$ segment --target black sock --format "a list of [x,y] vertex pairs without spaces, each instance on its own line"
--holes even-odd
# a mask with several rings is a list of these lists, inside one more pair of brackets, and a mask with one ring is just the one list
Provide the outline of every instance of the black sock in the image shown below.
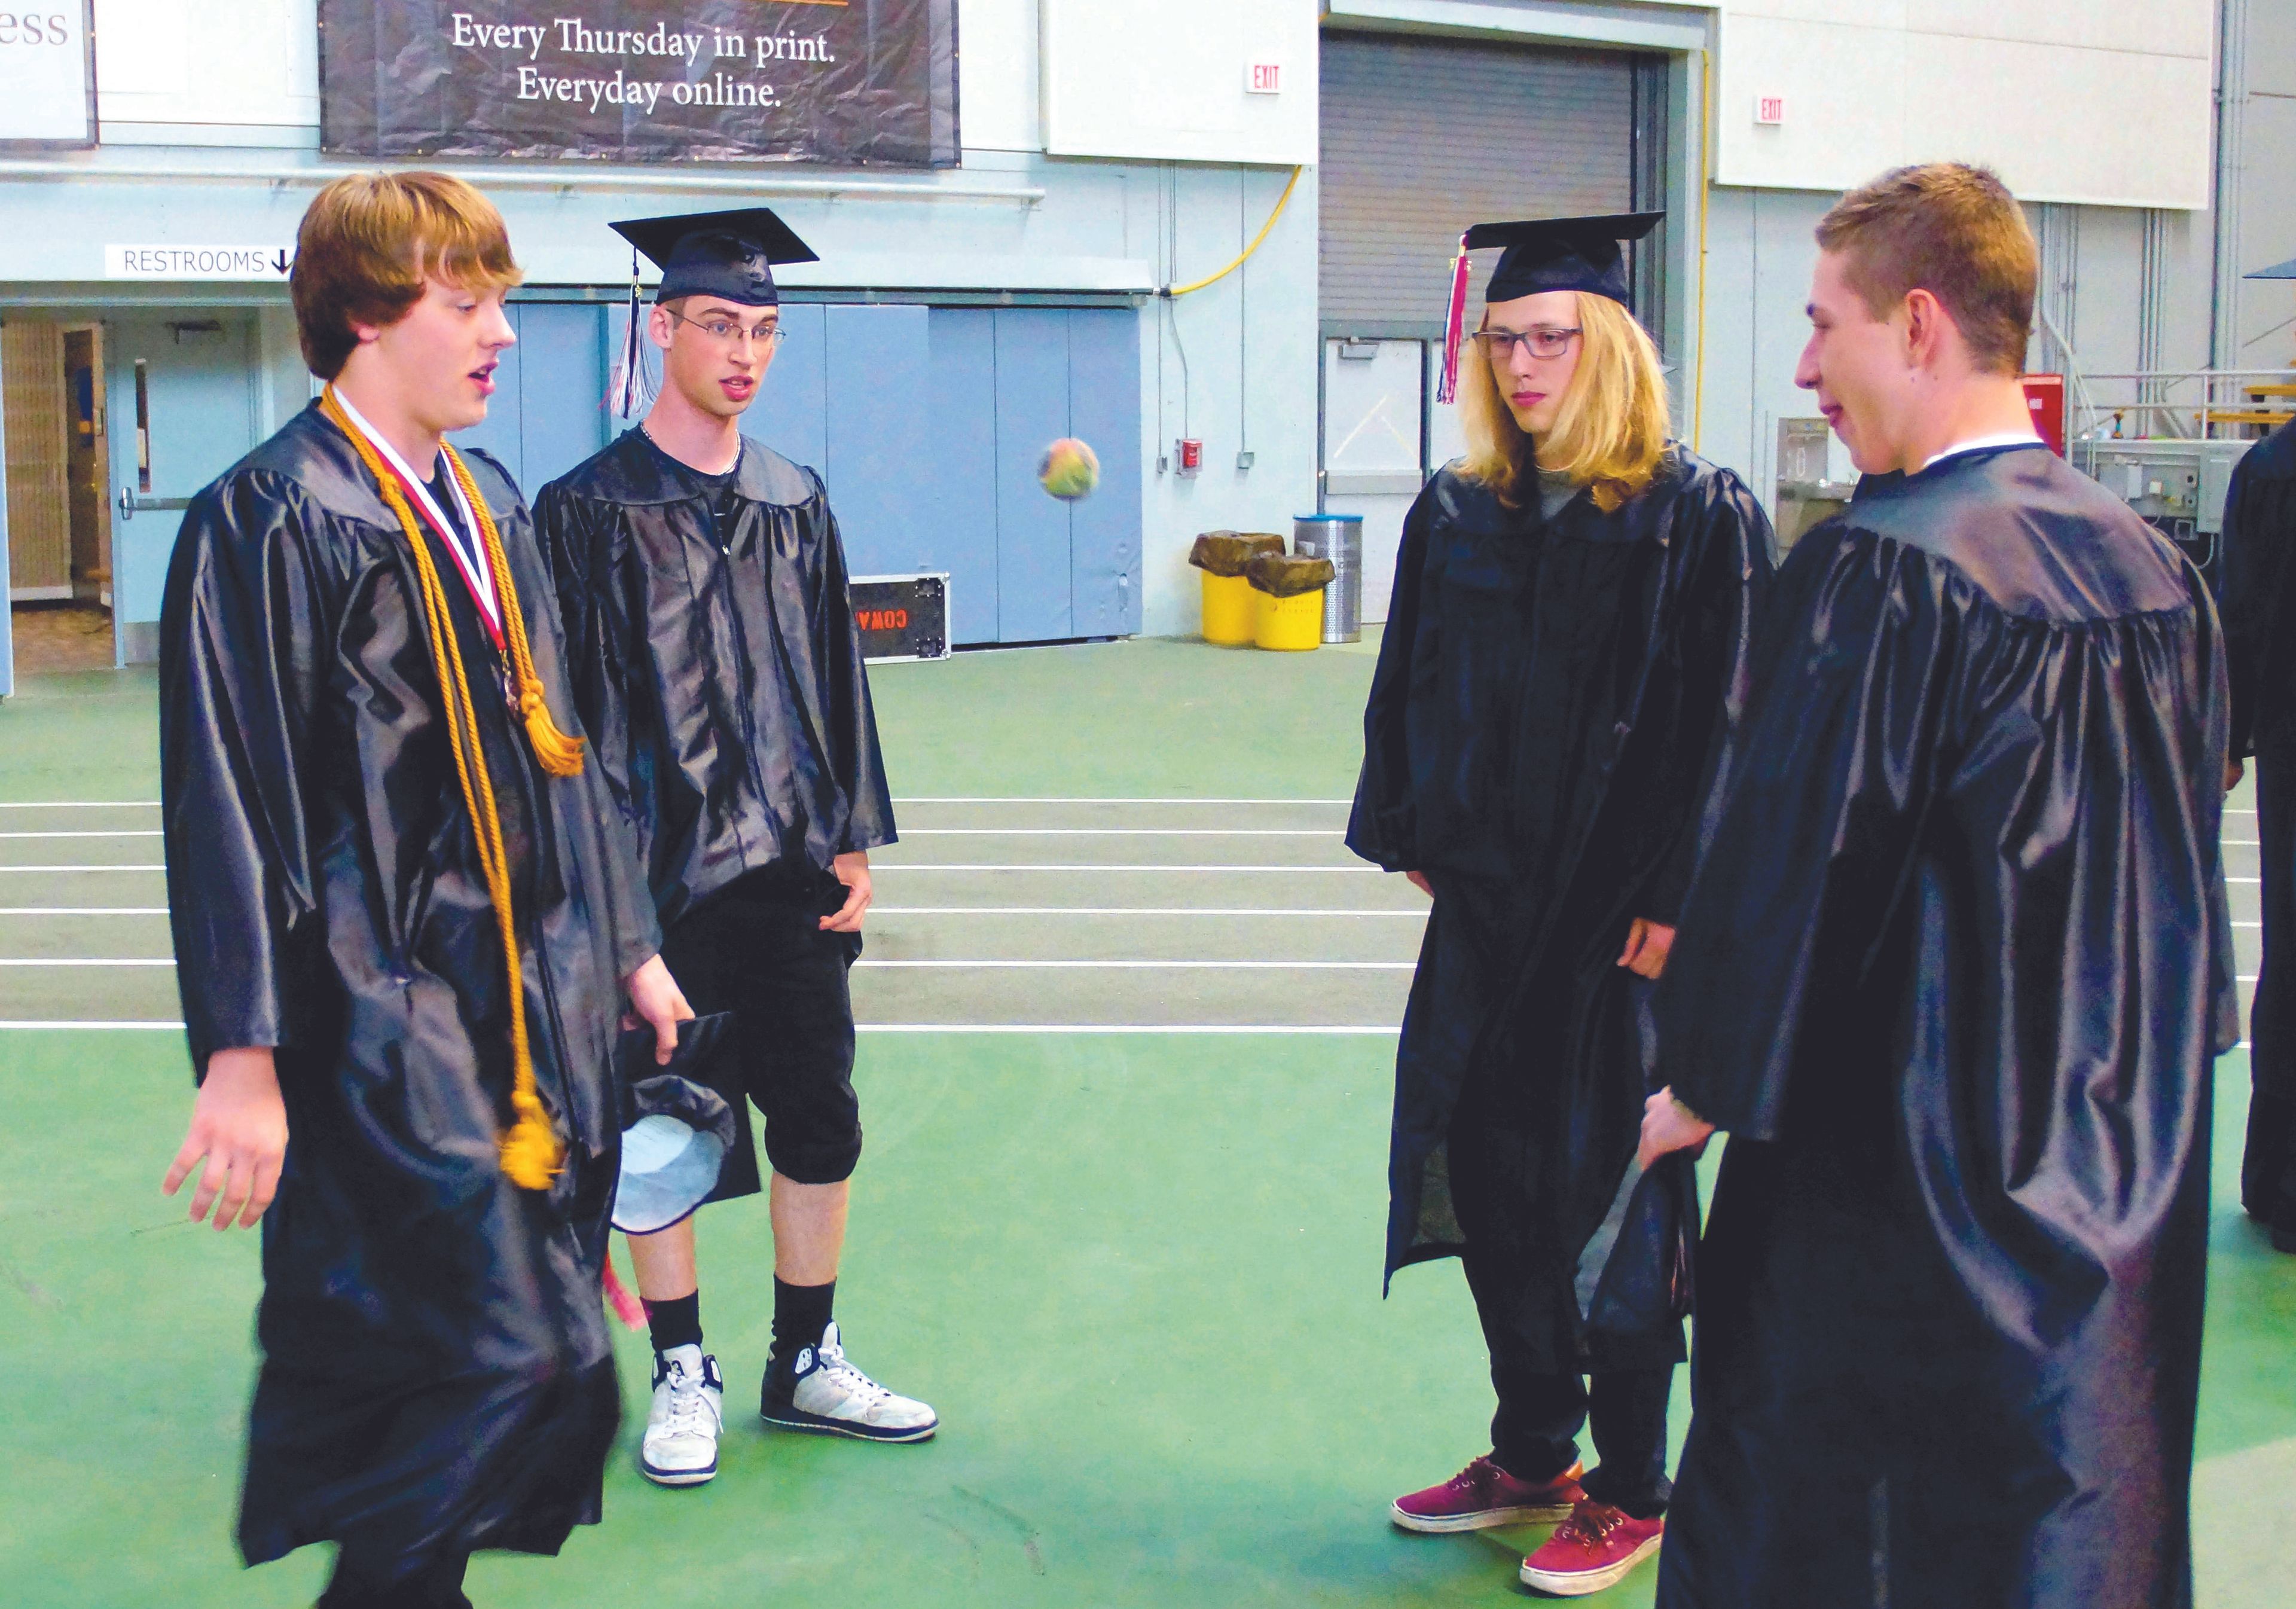
[[775,1303],[772,1329],[771,1360],[777,1365],[791,1361],[801,1350],[819,1344],[832,1319],[836,1281],[816,1285],[791,1285],[776,1277],[774,1282]]
[[658,1354],[681,1345],[701,1346],[703,1335],[699,1315],[699,1290],[681,1298],[644,1301],[652,1346]]

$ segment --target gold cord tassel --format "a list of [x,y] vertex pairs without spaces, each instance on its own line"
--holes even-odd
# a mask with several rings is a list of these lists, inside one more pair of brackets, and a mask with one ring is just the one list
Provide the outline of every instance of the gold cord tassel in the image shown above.
[[[564,1147],[537,1094],[527,1027],[521,963],[515,934],[507,862],[495,792],[479,736],[474,706],[442,583],[414,514],[396,478],[340,406],[331,385],[322,395],[322,410],[348,437],[379,484],[385,505],[397,518],[414,558],[431,654],[444,703],[450,746],[501,937],[507,974],[513,1060],[512,1125],[498,1142],[502,1169],[513,1183],[527,1189],[545,1189],[562,1166]],[[521,683],[521,703],[528,711],[540,705],[541,687],[533,671],[497,529],[461,461],[449,447],[448,456],[480,523],[498,595],[504,604],[505,633]],[[544,710],[541,718],[562,751],[573,753],[570,771],[558,771],[537,749],[537,759],[555,776],[580,769],[580,744],[560,735]],[[530,737],[536,719],[528,712]]]
[[495,521],[460,455],[451,445],[445,447],[445,456],[474,513],[483,537],[483,547],[504,612],[504,632],[518,689],[519,707],[536,758],[548,775],[563,777],[579,774],[583,762],[583,740],[567,735],[557,727],[546,703],[544,686],[534,666],[527,631]]

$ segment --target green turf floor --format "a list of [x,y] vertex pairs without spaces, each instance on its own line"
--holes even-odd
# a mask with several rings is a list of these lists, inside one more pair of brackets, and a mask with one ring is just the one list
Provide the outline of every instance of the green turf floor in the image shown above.
[[[1388,1528],[1386,1501],[1480,1452],[1490,1404],[1472,1309],[1453,1264],[1407,1270],[1383,1303],[1377,1279],[1392,1042],[1381,1037],[890,1034],[865,1038],[859,1075],[868,1130],[839,1308],[857,1362],[939,1407],[946,1427],[932,1443],[892,1449],[766,1435],[749,1416],[767,1333],[770,1243],[761,1203],[718,1208],[701,1220],[705,1322],[728,1375],[730,1423],[718,1482],[684,1493],[649,1488],[622,1455],[609,1472],[606,1520],[554,1561],[482,1558],[472,1573],[480,1605],[821,1606],[1416,1605],[1519,1602],[1513,1565],[1536,1532],[1418,1539]],[[317,1551],[245,1573],[230,1548],[256,1284],[254,1239],[191,1227],[156,1188],[189,1106],[180,1042],[168,1033],[1,1032],[0,1415],[9,1498],[0,1532],[0,1602],[13,1609],[306,1605],[325,1565]],[[896,790],[906,796],[1340,798],[1351,787],[1366,654],[1231,654],[1185,644],[1134,643],[882,668],[874,677]],[[2285,1602],[2296,1560],[2284,1495],[2296,1486],[2296,1260],[2270,1254],[2239,1219],[2231,1196],[2246,1085],[2239,1055],[2224,1062],[2217,1131],[2217,1215],[2198,1490],[2203,1609],[2256,1609]],[[148,677],[37,680],[0,708],[0,800],[155,797]],[[624,1336],[627,1403],[643,1415],[644,1342]],[[1648,1567],[1598,1603],[1648,1604]],[[29,904],[29,888],[0,886],[0,906]]]

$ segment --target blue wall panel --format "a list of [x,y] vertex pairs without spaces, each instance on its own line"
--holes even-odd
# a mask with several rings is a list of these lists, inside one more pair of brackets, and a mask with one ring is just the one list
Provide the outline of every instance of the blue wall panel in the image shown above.
[[827,457],[825,437],[825,308],[819,304],[783,304],[780,310],[783,335],[758,397],[742,420],[742,431],[802,465],[820,469]]
[[1000,636],[997,538],[996,313],[987,308],[934,308],[931,315],[931,383],[929,396],[934,446],[929,499],[919,513],[931,521],[931,567],[950,572],[951,641],[959,644],[995,644]]
[[1079,636],[1113,636],[1138,633],[1141,622],[1142,513],[1141,508],[1139,318],[1130,310],[1078,309],[1070,313],[1070,433],[1093,447],[1101,464],[1101,485],[1094,494],[1070,505],[1074,632]]
[[559,478],[594,454],[606,442],[610,421],[605,407],[604,331],[606,308],[601,304],[531,303],[517,305],[521,358],[519,373],[521,465],[518,472],[521,487],[530,501],[546,482]]
[[996,451],[1000,641],[1021,642],[1065,638],[1075,635],[1071,601],[1071,562],[1068,505],[1045,493],[1037,477],[1044,448],[1069,431],[1069,313],[1062,309],[1002,308],[996,310]]
[[825,453],[821,464],[852,574],[885,574],[944,568],[931,474],[936,449],[929,396],[929,308],[904,306],[831,306],[826,310]]

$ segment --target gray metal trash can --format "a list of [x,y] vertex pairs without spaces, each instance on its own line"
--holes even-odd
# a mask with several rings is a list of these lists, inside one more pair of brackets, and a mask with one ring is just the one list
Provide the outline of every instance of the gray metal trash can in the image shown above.
[[1357,642],[1361,636],[1363,582],[1362,516],[1351,514],[1318,513],[1294,517],[1293,553],[1298,556],[1324,558],[1333,564],[1335,574],[1324,594],[1322,639],[1324,644]]

